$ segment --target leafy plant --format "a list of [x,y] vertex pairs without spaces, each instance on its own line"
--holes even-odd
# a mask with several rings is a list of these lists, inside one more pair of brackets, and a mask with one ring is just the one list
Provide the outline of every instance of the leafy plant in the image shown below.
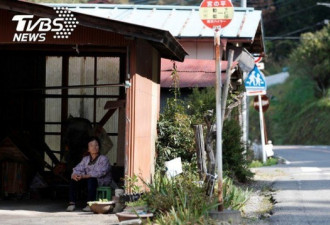
[[205,113],[209,110],[213,110],[215,113],[216,105],[216,100],[215,89],[212,87],[206,87],[208,88],[201,89],[197,88],[193,88],[192,91],[191,95],[188,96],[188,98],[186,106],[188,115],[190,115],[194,124],[203,124],[204,122],[204,117]]
[[124,178],[125,183],[124,188],[128,193],[140,193],[141,191],[141,186],[137,183],[139,183],[139,177],[135,174],[131,177],[127,175],[125,175],[125,180]]
[[241,182],[245,182],[252,178],[253,174],[248,167],[249,162],[247,160],[244,153],[244,148],[241,142],[241,129],[238,123],[238,121],[234,120],[227,120],[224,122],[223,133],[223,167],[229,177],[235,178]]
[[[156,216],[155,220],[156,224],[172,225],[183,224],[214,224],[214,221],[208,218],[208,212],[218,206],[217,197],[211,198],[205,194],[205,189],[203,185],[200,185],[199,180],[197,175],[186,171],[184,173],[173,178],[168,178],[160,173],[156,173],[152,183],[147,184],[150,191],[145,194],[143,198],[147,203],[149,208]],[[250,192],[248,189],[244,190],[234,185],[233,180],[229,178],[225,178],[223,182],[223,199],[225,208],[237,209],[238,210],[242,208],[250,196]]]
[[193,157],[195,153],[194,142],[194,133],[191,127],[191,118],[185,114],[182,101],[181,100],[175,99],[168,99],[168,103],[165,109],[163,114],[161,114],[158,124],[158,140],[156,144],[157,150],[157,159],[156,169],[164,169],[164,162],[171,160],[177,157],[181,157],[182,162],[191,162]]
[[238,187],[233,184],[233,180],[226,176],[223,180],[223,196],[224,206],[225,208],[229,208],[237,210],[240,210],[245,204],[249,198],[251,193],[251,191],[247,189],[243,190],[242,188]]
[[155,175],[151,184],[147,184],[149,191],[143,197],[146,201],[149,207],[154,213],[158,214],[162,214],[170,211],[173,206],[175,210],[176,209],[183,206],[183,207],[191,209],[195,209],[200,212],[203,212],[203,208],[212,205],[212,202],[206,194],[204,187],[199,185],[198,181],[198,177],[194,174],[186,172],[173,178],[167,178],[166,176],[162,176],[158,171]]
[[126,206],[133,207],[146,206],[147,204],[147,203],[142,197],[137,200],[138,201],[128,202],[126,204]]

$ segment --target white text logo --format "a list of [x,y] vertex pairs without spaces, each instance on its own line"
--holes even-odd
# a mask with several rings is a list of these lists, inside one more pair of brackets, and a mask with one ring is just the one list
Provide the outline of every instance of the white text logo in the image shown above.
[[46,18],[39,18],[37,21],[33,20],[34,16],[32,15],[15,15],[11,20],[17,22],[16,31],[13,38],[13,42],[44,42],[46,39],[46,32],[53,32],[53,39],[67,39],[72,33],[76,27],[79,22],[76,19],[72,13],[68,8],[60,7],[53,7],[59,17],[54,19]]

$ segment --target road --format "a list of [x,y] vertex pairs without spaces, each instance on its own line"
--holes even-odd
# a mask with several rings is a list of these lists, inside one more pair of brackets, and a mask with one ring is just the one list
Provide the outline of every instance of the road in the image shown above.
[[274,150],[275,154],[287,160],[287,164],[278,165],[272,168],[273,172],[276,171],[281,176],[275,176],[273,186],[276,191],[274,195],[276,202],[273,212],[274,213],[269,219],[270,224],[279,225],[321,225],[330,224],[330,146],[274,146]]
[[284,83],[287,78],[289,77],[289,73],[287,72],[282,72],[280,73],[268,76],[266,78],[267,87],[273,86],[274,85]]

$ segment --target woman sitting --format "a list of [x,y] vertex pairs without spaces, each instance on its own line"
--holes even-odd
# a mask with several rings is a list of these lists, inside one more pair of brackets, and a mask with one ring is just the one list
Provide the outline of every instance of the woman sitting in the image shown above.
[[[75,167],[73,169],[70,182],[70,187],[69,206],[67,207],[67,211],[71,211],[75,210],[76,196],[76,192],[78,188],[78,183],[87,183],[87,190],[88,194],[87,201],[95,201],[96,197],[96,191],[98,186],[110,186],[112,178],[111,175],[111,166],[107,157],[99,154],[100,148],[100,140],[96,137],[90,137],[88,140],[88,151],[89,155],[84,157],[80,163]],[[82,211],[91,211],[88,205]]]

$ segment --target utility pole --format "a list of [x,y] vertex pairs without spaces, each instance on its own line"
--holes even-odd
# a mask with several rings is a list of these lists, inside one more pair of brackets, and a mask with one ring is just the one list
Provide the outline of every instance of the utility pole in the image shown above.
[[218,207],[218,211],[223,211],[223,201],[222,184],[223,180],[222,167],[222,133],[221,102],[221,84],[222,86],[221,77],[221,72],[220,41],[220,33],[221,27],[215,29],[214,38],[215,52],[215,56],[216,78],[216,151],[216,159],[218,171],[218,200],[220,204]]
[[234,13],[234,9],[232,4],[230,0],[221,0],[220,2],[217,0],[204,0],[201,4],[199,9],[200,15],[201,20],[206,26],[214,30],[214,44],[215,56],[216,78],[216,157],[218,173],[218,203],[219,201],[218,211],[223,211],[223,204],[222,181],[222,134],[221,101],[221,92],[222,88],[221,75],[221,54],[220,41],[221,29],[226,26],[230,23],[233,17]]

